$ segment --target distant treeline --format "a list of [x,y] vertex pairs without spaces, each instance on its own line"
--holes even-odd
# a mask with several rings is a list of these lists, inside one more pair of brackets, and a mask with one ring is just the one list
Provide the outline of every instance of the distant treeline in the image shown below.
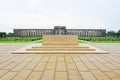
[[116,32],[112,30],[113,31],[108,31],[106,34],[106,36],[110,36],[119,38],[120,36],[120,30],[119,30]]

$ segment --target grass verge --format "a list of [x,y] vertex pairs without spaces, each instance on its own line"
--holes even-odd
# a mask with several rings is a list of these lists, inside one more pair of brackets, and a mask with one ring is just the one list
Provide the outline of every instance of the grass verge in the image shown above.
[[0,41],[0,43],[28,43],[33,41]]
[[85,43],[87,42],[83,40],[79,40],[78,38],[78,42],[81,43]]
[[88,42],[97,43],[120,43],[120,41],[90,41]]
[[42,43],[42,39],[40,40],[34,41],[34,43]]

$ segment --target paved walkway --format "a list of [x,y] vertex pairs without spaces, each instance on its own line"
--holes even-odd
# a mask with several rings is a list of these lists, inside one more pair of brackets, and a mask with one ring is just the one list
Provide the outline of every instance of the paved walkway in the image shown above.
[[0,54],[4,54],[9,53],[12,51],[16,50],[23,47],[30,45],[32,43],[0,43]]
[[[115,54],[111,53],[113,54],[0,54],[0,80],[120,80],[120,54]],[[7,44],[6,50],[8,46],[9,47]],[[18,47],[23,47],[21,46],[20,46]],[[17,44],[16,46],[18,46]],[[15,44],[14,45],[15,47]]]
[[107,44],[103,43],[88,43],[88,44],[99,48],[110,52],[110,53],[117,54],[115,53],[120,54],[120,43],[116,44],[118,43],[105,43]]

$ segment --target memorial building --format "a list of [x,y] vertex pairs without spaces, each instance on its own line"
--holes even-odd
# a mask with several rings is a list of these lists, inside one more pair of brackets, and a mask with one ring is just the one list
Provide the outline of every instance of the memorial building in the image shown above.
[[105,36],[106,34],[106,29],[66,29],[66,27],[64,26],[54,26],[54,29],[14,29],[14,34],[15,36],[28,37],[34,37],[46,35],[78,35],[80,38],[80,36],[85,37],[89,36],[90,37]]

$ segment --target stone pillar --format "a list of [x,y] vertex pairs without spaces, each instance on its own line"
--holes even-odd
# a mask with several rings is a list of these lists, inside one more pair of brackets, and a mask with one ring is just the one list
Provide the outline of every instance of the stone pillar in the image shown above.
[[38,31],[38,36],[40,36],[41,35],[40,28]]
[[36,37],[36,29],[34,29],[34,37]]
[[95,38],[97,35],[97,31],[95,29]]
[[95,31],[93,29],[92,33],[93,31],[93,36],[94,38]]
[[33,36],[33,30],[31,28],[31,36]]
[[25,29],[23,29],[23,38],[25,35]]
[[23,29],[21,32],[21,36],[23,36]]
[[29,35],[31,36],[31,31],[30,29]]
[[23,32],[25,32],[23,28],[22,34],[23,38],[25,33]]
[[37,31],[36,35],[38,36],[38,32],[39,30],[37,28],[36,33]]
[[42,32],[42,35],[44,35],[44,30],[40,32]]
[[87,30],[85,30],[85,36],[87,36]]
[[35,29],[33,29],[33,37],[35,37]]
[[28,29],[26,29],[26,36],[28,37],[29,36],[28,31]]
[[22,30],[20,30],[20,36],[22,36]]

